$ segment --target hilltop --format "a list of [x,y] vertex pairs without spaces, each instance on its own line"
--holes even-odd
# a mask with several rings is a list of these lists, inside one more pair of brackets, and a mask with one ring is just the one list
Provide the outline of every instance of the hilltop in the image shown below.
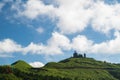
[[21,70],[26,70],[32,68],[29,64],[22,60],[19,60],[11,64],[11,67]]
[[[47,63],[44,67],[45,68],[47,68],[53,76],[54,75],[59,76],[59,74],[64,77],[68,77],[72,80],[90,80],[88,79],[93,80],[120,80],[120,66],[119,66],[116,64],[106,63],[108,62],[96,61],[95,59],[91,58],[70,58],[63,60],[59,62],[58,63],[54,62]],[[51,71],[56,70],[53,72]]]
[[[77,55],[77,57],[74,53],[73,57],[62,60],[58,62],[51,62],[47,63],[44,67],[40,68],[32,68],[29,64],[24,61],[20,60],[6,67],[7,66],[1,66],[0,69],[1,69],[0,74],[0,79],[9,80],[120,80],[120,64],[114,64],[106,62],[100,61],[98,61],[92,58],[88,58],[87,59],[86,54],[82,55]],[[7,78],[9,79],[6,79]]]

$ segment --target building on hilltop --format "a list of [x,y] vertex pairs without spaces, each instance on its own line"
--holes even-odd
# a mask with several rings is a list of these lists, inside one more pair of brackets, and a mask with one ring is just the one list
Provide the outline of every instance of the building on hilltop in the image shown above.
[[84,53],[84,58],[86,58],[86,53]]
[[74,50],[73,56],[74,58],[78,57],[78,53],[75,51]]
[[86,54],[85,53],[83,54],[85,55],[79,54],[75,51],[74,50],[73,57],[74,58],[86,58]]

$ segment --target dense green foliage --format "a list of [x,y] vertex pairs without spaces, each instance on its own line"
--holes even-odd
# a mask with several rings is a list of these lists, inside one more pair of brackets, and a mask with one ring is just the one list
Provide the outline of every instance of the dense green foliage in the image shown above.
[[58,62],[53,62],[47,63],[44,67],[40,68],[33,68],[28,64],[25,62],[20,60],[14,63],[10,66],[0,66],[0,80],[120,80],[120,65],[118,64],[113,64],[105,62],[99,61],[97,61],[91,58],[70,58],[63,60],[57,63]]

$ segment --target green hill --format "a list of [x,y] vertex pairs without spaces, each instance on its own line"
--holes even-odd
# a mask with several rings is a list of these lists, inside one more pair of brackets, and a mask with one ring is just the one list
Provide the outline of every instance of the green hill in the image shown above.
[[72,57],[58,62],[53,62],[47,63],[44,67],[40,68],[33,68],[28,64],[25,62],[20,60],[12,64],[10,65],[12,66],[6,66],[8,67],[2,66],[0,68],[0,80],[5,79],[3,80],[9,80],[4,78],[6,77],[11,78],[10,80],[120,80],[120,64],[114,64],[101,61],[98,61],[92,58],[76,57],[78,58]]
[[46,67],[53,68],[51,67],[56,68],[68,68],[66,69],[70,68],[74,69],[72,68],[93,68],[96,69],[94,68],[98,69],[102,69],[109,68],[107,69],[112,68],[120,68],[120,66],[116,64],[117,65],[109,63],[101,61],[96,61],[95,59],[91,58],[70,58],[63,60],[57,63],[53,62],[48,63],[44,66]]
[[23,70],[27,70],[31,68],[32,68],[29,64],[24,61],[20,60],[17,61],[11,64],[12,67],[23,71]]
[[[100,61],[97,61],[91,58],[69,58],[64,60],[63,60],[57,63],[53,62],[51,62],[47,64],[46,64],[44,68],[48,68],[48,72],[46,74],[50,75],[55,76],[55,75],[58,76],[70,78],[72,80],[120,80],[120,78],[119,77],[120,75],[119,75],[120,73],[119,73],[115,71],[118,70],[120,71],[120,67],[114,64],[104,62]],[[115,75],[110,73],[114,73],[112,72],[116,72],[116,74],[118,74],[119,76],[113,76]],[[49,71],[49,74],[48,73]]]

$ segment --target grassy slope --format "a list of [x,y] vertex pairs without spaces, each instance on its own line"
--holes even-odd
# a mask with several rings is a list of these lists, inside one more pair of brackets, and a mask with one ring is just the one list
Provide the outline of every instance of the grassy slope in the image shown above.
[[[99,61],[97,61],[91,58],[68,58],[70,59],[66,59],[57,63],[53,62],[46,64],[47,65],[43,68],[47,69],[46,73],[45,71],[44,74],[48,75],[59,76],[64,77],[68,77],[75,80],[80,80],[84,79],[85,80],[89,79],[96,80],[118,80],[112,76],[109,72],[110,71],[106,70],[107,68],[111,69],[112,68],[120,68],[117,66],[112,64]],[[41,72],[42,75],[43,72]]]
[[94,68],[98,69],[97,68],[99,69],[100,67],[100,69],[105,68],[120,68],[118,65],[113,64],[100,61],[97,61],[92,58],[69,58],[64,60],[63,60],[57,63],[53,62],[51,62],[45,65],[47,66],[44,67],[48,67],[51,68],[49,67],[53,68],[51,67],[56,68],[80,68],[85,67]]
[[30,70],[28,69],[32,68],[29,64],[24,61],[20,60],[16,61],[15,63],[11,64],[12,67],[20,70],[23,71]]
[[6,71],[6,67],[0,67],[0,69],[4,70],[1,72],[0,73],[0,80],[1,80],[3,76],[4,78],[5,76],[12,79],[9,80],[120,80],[120,65],[118,64],[113,64],[100,61],[97,61],[91,58],[70,58],[63,60],[57,63],[55,62],[51,62],[47,64],[42,68],[36,69],[32,69],[32,67],[28,64],[25,62],[20,60],[12,64],[11,68],[13,69],[13,73],[7,74],[6,73],[2,75],[1,74]]

